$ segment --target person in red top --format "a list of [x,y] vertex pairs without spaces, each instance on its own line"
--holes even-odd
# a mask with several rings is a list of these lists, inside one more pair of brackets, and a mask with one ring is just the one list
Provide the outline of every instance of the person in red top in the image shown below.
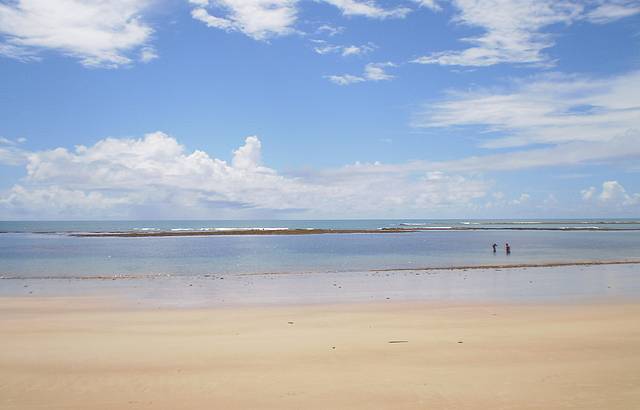
[[511,252],[511,248],[508,242],[507,244],[506,242],[505,246],[506,254],[510,254]]

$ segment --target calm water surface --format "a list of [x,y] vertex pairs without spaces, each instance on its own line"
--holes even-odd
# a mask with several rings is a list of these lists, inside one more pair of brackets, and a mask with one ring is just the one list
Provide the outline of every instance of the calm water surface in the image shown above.
[[[153,221],[79,222],[0,222],[0,262],[0,277],[63,277],[121,275],[186,275],[288,272],[342,272],[381,269],[466,266],[611,260],[640,260],[640,232],[638,222],[629,220],[587,221],[427,221],[378,220],[372,221]],[[436,227],[476,224],[481,227],[574,226],[594,226],[603,228],[598,231],[495,230],[443,231],[439,230],[407,233],[246,236],[160,237],[123,238],[111,237],[71,237],[68,232],[107,232],[145,229],[162,230],[188,229],[193,230],[234,227],[345,228],[370,229],[394,226],[416,226],[411,224]],[[504,253],[504,242],[509,242],[513,248],[510,256]],[[491,252],[491,243],[500,244],[496,255]],[[606,230],[611,226],[630,230]]]

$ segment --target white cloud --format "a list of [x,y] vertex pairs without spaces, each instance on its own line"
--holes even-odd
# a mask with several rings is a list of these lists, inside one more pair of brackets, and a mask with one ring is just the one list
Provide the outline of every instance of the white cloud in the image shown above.
[[434,11],[438,11],[442,10],[442,7],[438,4],[440,0],[412,0],[415,2],[421,7],[428,8]]
[[598,197],[600,201],[607,202],[617,202],[623,206],[629,206],[636,205],[640,204],[640,193],[632,194],[628,194],[626,190],[619,182],[615,181],[605,181],[602,186],[602,191]]
[[611,162],[617,160],[640,158],[640,133],[629,133],[611,139],[607,141],[590,142],[573,142],[560,144],[550,147],[515,151],[497,154],[471,157],[443,162],[430,163],[428,167],[438,167],[454,172],[505,171],[549,167],[570,166],[591,163]]
[[[294,26],[297,19],[297,0],[213,0],[207,1],[199,0],[195,3],[199,6],[192,11],[192,17],[203,22],[208,26],[229,31],[239,31],[256,40],[265,40],[272,37],[287,35],[295,32]],[[210,14],[208,9],[214,8],[224,15],[220,17]]]
[[597,24],[604,24],[640,13],[640,3],[636,0],[598,0],[596,7],[587,13],[586,19]]
[[329,43],[323,40],[312,40],[310,41],[316,45],[313,48],[316,53],[322,55],[330,54],[339,52],[341,50],[342,46]]
[[581,190],[580,193],[583,200],[591,200],[594,196],[596,193],[596,188],[592,186],[591,187]]
[[387,73],[385,69],[389,67],[395,67],[396,65],[390,62],[386,62],[384,63],[370,63],[365,66],[365,71],[364,76],[367,80],[372,81],[383,81],[390,80],[394,78],[394,76]]
[[[299,0],[189,0],[194,7],[191,14],[194,19],[204,22],[207,26],[229,31],[239,31],[257,40],[263,40],[273,37],[286,35],[298,32],[295,27],[299,10]],[[411,8],[401,7],[387,9],[379,6],[372,0],[320,0],[336,7],[346,16],[361,16],[378,19],[395,18],[402,18],[411,12]],[[317,31],[332,36],[342,32],[343,28],[324,24],[319,27]]]
[[451,91],[443,101],[426,104],[423,110],[414,117],[413,124],[418,127],[437,128],[464,126],[480,127],[489,137],[482,145],[489,148],[526,146],[532,144],[554,144],[578,141],[606,142],[631,132],[640,131],[640,70],[611,77],[600,78],[572,75],[552,74],[530,78],[515,82],[506,90],[484,89],[473,91]]
[[[229,31],[239,31],[256,40],[264,40],[272,37],[285,35],[295,32],[294,27],[297,17],[297,0],[198,0],[193,3],[197,6],[192,12],[192,17],[203,22],[208,26]],[[214,16],[207,9],[217,9],[223,16]]]
[[26,178],[0,196],[0,217],[150,217],[210,217],[301,215],[343,217],[419,215],[426,210],[433,213],[467,208],[477,199],[485,195],[488,184],[482,180],[444,172],[390,172],[362,173],[359,168],[383,167],[379,164],[356,164],[333,170],[322,170],[303,176],[284,176],[261,163],[261,141],[255,136],[246,138],[244,145],[234,151],[231,163],[197,150],[189,152],[176,139],[157,131],[140,139],[105,138],[92,146],[78,146],[73,150],[62,148],[26,153]]
[[598,195],[596,187],[592,187],[582,190],[581,192],[582,200],[589,201],[597,200],[600,205],[604,205],[616,207],[627,207],[640,205],[640,193],[629,194],[622,184],[615,180],[611,180],[603,182],[601,191]]
[[602,186],[602,191],[599,196],[600,201],[609,201],[616,200],[622,198],[627,198],[628,196],[623,186],[616,181],[605,181]]
[[0,54],[25,61],[30,61],[38,58],[38,51],[45,49],[54,50],[79,59],[83,65],[93,67],[108,67],[112,68],[132,63],[135,52],[146,46],[150,39],[153,31],[140,17],[149,0],[18,0],[0,5]]
[[311,40],[311,42],[315,44],[314,49],[315,52],[321,55],[332,54],[339,54],[344,57],[364,55],[373,51],[376,47],[373,43],[358,45],[340,45],[332,44],[324,40],[319,40]]
[[30,62],[41,61],[34,50],[27,49],[23,47],[19,47],[14,45],[0,42],[0,56],[8,57],[22,62]]
[[522,193],[518,198],[511,201],[510,200],[510,205],[523,205],[529,202],[530,198],[531,198],[529,194],[525,193]]
[[[222,218],[243,217],[411,217],[425,214],[446,216],[488,209],[478,202],[487,197],[492,184],[481,177],[484,172],[573,164],[631,155],[640,156],[640,136],[614,144],[615,148],[609,151],[601,143],[574,143],[550,148],[438,162],[416,161],[398,164],[356,163],[338,168],[317,170],[298,175],[284,175],[262,164],[262,143],[256,136],[247,137],[243,145],[233,152],[229,162],[213,157],[202,151],[189,151],[170,136],[157,132],[138,139],[106,138],[91,146],[78,146],[72,150],[61,148],[35,152],[23,152],[22,164],[26,164],[26,177],[9,190],[0,194],[0,217],[49,217],[117,217],[121,218],[158,217]],[[607,181],[599,193],[594,187],[583,190],[580,195],[586,200],[598,199],[593,205],[599,207],[631,206],[640,203],[640,194],[629,194],[617,181]],[[555,207],[553,196],[539,203],[532,202],[528,192],[509,200],[501,192],[494,192],[491,207]],[[573,144],[587,144],[583,148]]]
[[144,63],[147,63],[158,58],[159,57],[155,49],[151,47],[145,47],[141,50],[140,57],[140,61]]
[[543,33],[542,29],[550,25],[560,23],[568,24],[574,20],[582,10],[582,6],[566,1],[544,0],[454,0],[453,5],[460,11],[454,21],[461,24],[484,29],[485,33],[479,36],[462,39],[464,42],[471,43],[473,47],[458,51],[448,51],[440,52],[418,58],[414,62],[424,64],[456,65],[463,66],[487,66],[505,62],[522,63],[546,63],[547,57],[541,53],[546,48],[550,47],[553,43],[549,35]]
[[361,76],[357,76],[349,74],[339,75],[332,75],[325,77],[334,83],[343,86],[361,82],[372,81],[376,82],[379,81],[387,81],[393,79],[394,76],[386,72],[386,68],[391,67],[395,67],[396,65],[390,62],[385,62],[383,63],[370,63],[365,66],[363,74]]
[[555,24],[568,24],[580,20],[585,20],[596,23],[607,23],[640,12],[640,4],[634,0],[599,0],[587,2],[560,0],[453,0],[452,3],[458,12],[453,21],[459,24],[484,30],[483,34],[461,39],[466,43],[471,43],[471,47],[460,50],[450,50],[434,53],[417,58],[413,62],[423,64],[435,64],[451,66],[487,66],[503,63],[511,63],[549,65],[553,63],[543,51],[554,45],[553,35],[544,30]]
[[317,34],[324,34],[330,37],[340,34],[344,31],[344,27],[329,25],[331,24],[324,24],[319,27],[316,31]]
[[356,46],[356,45],[343,46],[341,54],[343,56],[347,56],[362,55],[367,54],[372,51],[376,48],[371,44],[367,44],[363,45]]
[[375,50],[375,44],[371,43],[367,44],[363,44],[358,46],[354,45],[344,46],[345,45],[332,44],[324,40],[312,40],[310,41],[316,45],[312,49],[317,53],[321,55],[330,54],[339,54],[344,57],[363,55],[368,54],[374,50]]
[[414,173],[440,171],[450,175],[477,175],[489,172],[500,172],[551,167],[563,167],[588,164],[597,164],[610,163],[623,164],[625,160],[631,161],[640,157],[640,132],[627,134],[605,142],[573,142],[550,147],[499,153],[497,154],[473,156],[454,160],[442,161],[427,161],[419,160],[398,164],[363,164],[349,171],[367,175],[380,173],[390,175],[398,175]]
[[511,215],[516,208],[519,212],[523,209],[531,209],[539,206],[539,203],[532,203],[530,194],[522,193],[516,198],[508,200],[503,192],[498,191],[491,194],[490,199],[482,204],[482,207],[486,209],[500,209],[501,213],[507,212],[507,215]]
[[61,215],[78,216],[91,215],[87,212],[95,212],[92,214],[97,216],[96,212],[104,212],[118,206],[128,206],[134,203],[133,198],[122,196],[115,197],[106,195],[98,191],[88,191],[69,189],[55,185],[40,187],[26,188],[21,185],[14,185],[5,197],[0,197],[0,208],[16,210],[16,215],[37,215],[41,212],[49,213],[49,215]]
[[349,74],[342,75],[332,75],[325,77],[335,84],[343,86],[363,82],[367,80],[364,77],[351,75]]
[[404,7],[398,7],[390,9],[386,9],[377,5],[374,0],[321,0],[336,7],[346,16],[362,16],[370,18],[382,19],[391,18],[403,18],[412,11],[410,8]]
[[261,150],[262,148],[261,143],[257,136],[251,136],[246,138],[245,145],[242,146],[235,151],[232,162],[233,167],[243,169],[253,169],[258,168],[261,164]]
[[23,138],[19,138],[15,141],[4,137],[0,137],[0,164],[9,165],[19,165],[23,164],[26,160],[26,152],[17,145],[21,144],[27,140]]

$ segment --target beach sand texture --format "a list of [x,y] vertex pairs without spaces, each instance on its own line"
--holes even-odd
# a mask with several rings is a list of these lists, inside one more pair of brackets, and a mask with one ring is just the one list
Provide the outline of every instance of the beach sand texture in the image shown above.
[[140,408],[175,409],[283,408],[502,409],[634,409],[640,401],[640,303],[524,304],[475,304],[453,305],[395,302],[367,304],[186,309],[132,309],[115,301],[63,297],[57,298],[0,298],[0,406],[4,409],[107,409]]

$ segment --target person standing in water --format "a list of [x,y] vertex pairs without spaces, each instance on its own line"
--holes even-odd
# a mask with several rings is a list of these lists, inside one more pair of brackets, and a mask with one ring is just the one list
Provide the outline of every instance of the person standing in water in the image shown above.
[[492,246],[493,250],[493,253],[496,253],[497,249],[497,245],[495,242]]
[[507,244],[506,242],[505,247],[506,253],[507,255],[511,253],[511,248],[508,242]]

